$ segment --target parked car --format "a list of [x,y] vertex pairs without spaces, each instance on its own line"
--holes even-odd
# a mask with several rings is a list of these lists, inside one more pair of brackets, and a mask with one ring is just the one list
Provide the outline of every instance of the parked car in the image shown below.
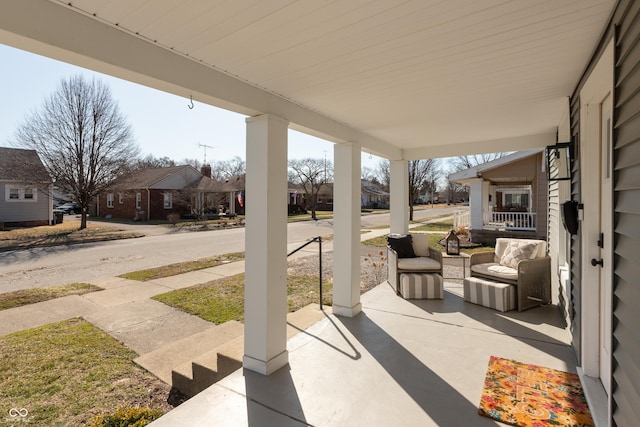
[[77,214],[81,213],[82,210],[80,206],[74,203],[66,203],[59,206],[54,209],[54,212],[62,212],[66,214]]

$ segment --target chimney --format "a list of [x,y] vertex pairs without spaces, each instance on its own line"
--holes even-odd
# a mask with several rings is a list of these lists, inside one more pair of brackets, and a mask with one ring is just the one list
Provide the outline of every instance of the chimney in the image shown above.
[[212,169],[209,163],[206,164],[203,164],[202,168],[201,166],[201,174],[206,177],[211,178],[212,173]]

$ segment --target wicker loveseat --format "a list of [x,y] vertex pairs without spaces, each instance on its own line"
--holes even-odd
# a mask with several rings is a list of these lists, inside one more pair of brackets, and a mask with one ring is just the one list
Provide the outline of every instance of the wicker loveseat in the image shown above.
[[[400,254],[389,245],[387,249],[388,263],[388,282],[398,295],[400,292],[400,275],[404,273],[413,273],[436,274],[442,276],[442,253],[428,246],[428,236],[425,234],[409,234],[408,237],[411,242],[411,254]],[[390,235],[390,239],[402,236],[394,235]]]
[[494,252],[475,253],[471,255],[470,262],[471,277],[475,277],[496,282],[510,284],[516,286],[517,309],[521,311],[543,304],[548,304],[551,300],[551,259],[546,253],[546,242],[541,240],[525,239],[517,239],[497,238]]

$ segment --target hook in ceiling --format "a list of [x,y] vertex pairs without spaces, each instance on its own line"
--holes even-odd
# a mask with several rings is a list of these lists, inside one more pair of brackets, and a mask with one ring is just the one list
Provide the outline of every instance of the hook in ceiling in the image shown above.
[[193,109],[194,107],[193,98],[191,94],[190,96],[190,104],[188,106],[189,109]]

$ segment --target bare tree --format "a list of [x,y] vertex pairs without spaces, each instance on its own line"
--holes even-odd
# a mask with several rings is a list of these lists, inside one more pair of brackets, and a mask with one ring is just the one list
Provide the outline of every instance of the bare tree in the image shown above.
[[82,209],[81,229],[86,228],[87,211],[90,203],[102,192],[131,169],[132,160],[138,158],[138,147],[133,141],[132,131],[111,95],[108,86],[97,80],[87,81],[79,75],[62,81],[57,89],[44,102],[40,108],[29,115],[17,131],[14,144],[36,150],[56,184],[72,194],[76,202]]
[[[421,192],[430,192],[433,198],[433,194],[437,189],[437,181],[441,178],[442,172],[439,159],[422,159],[420,160],[411,160],[408,164],[409,174],[408,178],[409,200],[410,215],[409,219],[413,221],[413,205],[415,201],[419,199]],[[378,175],[382,183],[388,187],[390,182],[390,160],[384,159],[378,163]]]
[[471,168],[476,166],[505,156],[511,153],[509,152],[500,152],[498,153],[493,153],[481,154],[462,156],[455,157],[450,159],[450,168],[455,172]]
[[422,159],[420,160],[413,160],[409,161],[409,201],[410,213],[409,220],[412,221],[414,210],[413,206],[415,201],[419,198],[421,191],[425,191],[425,189],[430,188],[435,185],[441,174],[440,164],[439,159]]
[[361,179],[367,181],[377,184],[380,184],[378,176],[375,170],[371,168],[364,166],[363,166],[361,170]]
[[244,160],[237,156],[229,160],[223,160],[219,161],[214,164],[214,168],[220,171],[220,174],[223,178],[228,179],[245,176],[246,172],[246,164]]
[[156,168],[171,167],[176,166],[176,162],[168,157],[156,157],[152,154],[148,154],[148,155],[144,157],[139,159],[136,163],[136,168]]
[[294,183],[301,185],[305,194],[306,199],[312,212],[312,219],[316,219],[317,196],[322,186],[332,181],[333,173],[333,167],[330,161],[323,159],[318,159],[308,158],[306,159],[293,159],[289,161],[289,180]]
[[190,165],[195,168],[195,169],[200,170],[202,164],[199,160],[195,159],[184,158],[184,159],[179,162],[178,163],[178,164],[183,165]]
[[389,190],[390,180],[390,161],[387,159],[381,159],[378,164],[376,172],[379,182],[384,186],[387,191]]

